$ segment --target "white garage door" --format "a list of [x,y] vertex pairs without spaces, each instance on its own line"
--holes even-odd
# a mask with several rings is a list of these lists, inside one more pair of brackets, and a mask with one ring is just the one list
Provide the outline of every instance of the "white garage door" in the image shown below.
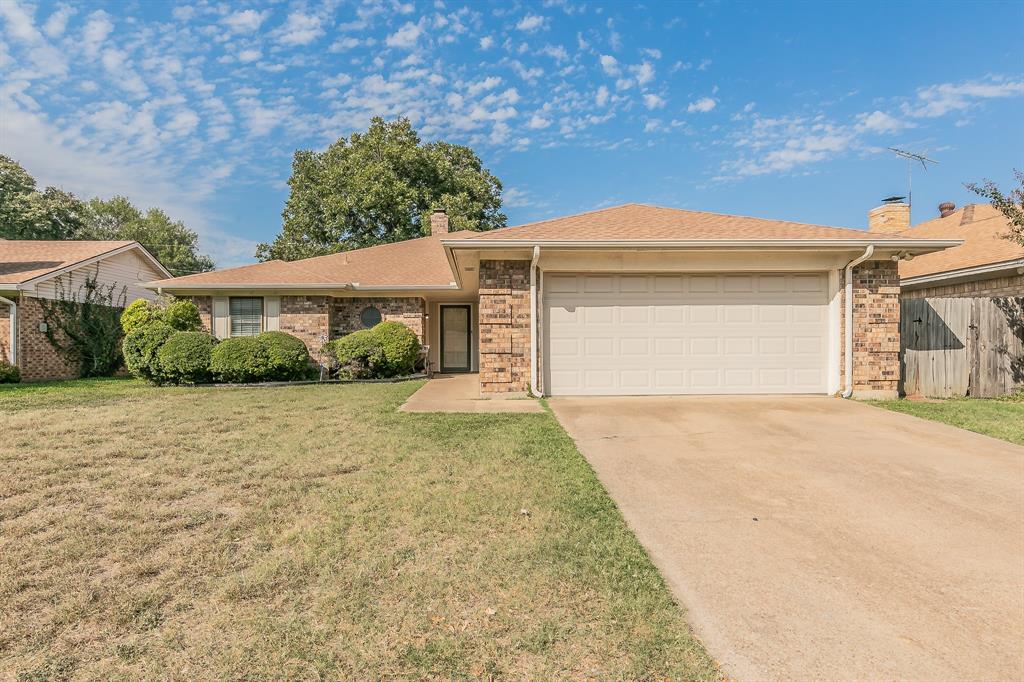
[[827,383],[828,341],[827,277],[826,273],[776,273],[617,275],[545,274],[543,281],[546,373],[548,392],[553,395],[599,395],[771,393],[825,393]]

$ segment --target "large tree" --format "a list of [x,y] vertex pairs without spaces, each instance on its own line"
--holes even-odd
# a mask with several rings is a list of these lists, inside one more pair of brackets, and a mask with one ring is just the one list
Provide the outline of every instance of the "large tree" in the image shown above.
[[198,251],[198,234],[189,229],[180,221],[174,221],[160,208],[150,208],[144,214],[124,196],[116,196],[108,200],[96,198],[89,201],[86,208],[84,226],[78,237],[82,239],[121,240],[134,240],[140,242],[173,274],[177,276],[212,270],[215,264],[212,258]]
[[47,187],[41,192],[37,190],[35,179],[16,161],[0,154],[0,238],[9,239],[61,240],[74,238],[82,226],[84,206],[74,195],[54,187]]
[[409,239],[429,234],[429,213],[440,207],[447,211],[452,229],[488,230],[505,226],[507,217],[500,211],[502,183],[486,169],[474,151],[468,147],[441,142],[423,143],[407,118],[388,122],[375,117],[367,131],[339,139],[322,152],[300,150],[294,154],[289,196],[283,214],[283,230],[272,243],[259,245],[256,256],[262,260],[291,260]]
[[1007,237],[1024,247],[1024,172],[1015,169],[1014,173],[1019,185],[1004,194],[992,180],[986,180],[980,185],[971,183],[966,186],[977,194],[990,200],[992,206],[998,209],[1007,219],[1010,231]]
[[135,240],[146,246],[175,276],[212,270],[215,261],[198,251],[198,235],[179,221],[174,221],[160,208],[151,208],[144,213],[122,195],[106,200],[96,198],[84,203],[68,192],[52,187],[39,191],[35,179],[16,161],[0,154],[0,239],[59,240],[80,239],[111,240]]

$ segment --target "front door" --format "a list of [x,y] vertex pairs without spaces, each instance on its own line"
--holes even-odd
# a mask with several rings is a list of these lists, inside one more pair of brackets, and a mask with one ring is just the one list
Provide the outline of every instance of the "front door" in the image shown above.
[[471,368],[471,305],[444,305],[440,307],[441,373],[458,372],[469,372]]

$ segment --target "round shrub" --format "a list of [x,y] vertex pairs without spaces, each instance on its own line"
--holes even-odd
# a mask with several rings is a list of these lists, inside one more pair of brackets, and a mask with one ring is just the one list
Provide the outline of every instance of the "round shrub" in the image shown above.
[[172,327],[161,321],[153,321],[146,325],[135,329],[125,336],[122,346],[122,352],[127,367],[135,376],[146,379],[158,384],[162,382],[161,372],[158,354],[160,348],[175,331]]
[[185,299],[175,299],[170,301],[163,307],[162,320],[176,330],[185,331],[201,331],[202,323],[198,308],[193,301]]
[[373,370],[378,377],[391,377],[411,374],[421,353],[421,345],[415,333],[401,322],[382,322],[369,330],[377,337],[382,353],[382,362]]
[[5,361],[0,361],[0,384],[9,384],[20,383],[21,378],[19,369],[15,366]]
[[264,381],[268,377],[270,364],[264,346],[256,336],[231,338],[220,342],[211,350],[210,369],[216,380],[232,383],[244,383]]
[[373,333],[375,328],[353,332],[330,342],[326,346],[327,351],[337,362],[339,375],[345,378],[372,378],[375,367],[379,366],[383,360],[383,351],[378,337]]
[[217,342],[215,338],[205,332],[185,331],[177,331],[169,336],[157,352],[161,379],[167,382],[178,384],[192,384],[210,381],[210,372],[211,354]]
[[143,299],[138,299],[126,307],[122,313],[120,320],[121,326],[126,335],[153,322],[161,319],[162,312],[153,302]]
[[256,337],[265,352],[268,365],[268,380],[279,381],[300,380],[308,378],[311,372],[310,359],[307,347],[302,340],[284,332],[276,331],[262,332]]

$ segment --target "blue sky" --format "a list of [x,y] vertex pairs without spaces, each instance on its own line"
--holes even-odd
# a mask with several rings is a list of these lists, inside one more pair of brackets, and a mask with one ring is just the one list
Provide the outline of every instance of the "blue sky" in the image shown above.
[[203,246],[223,267],[251,261],[256,242],[269,240],[278,232],[293,150],[324,147],[336,138],[365,128],[371,116],[409,116],[425,138],[472,145],[503,184],[510,225],[631,201],[862,228],[866,212],[883,197],[906,192],[906,165],[884,149],[892,145],[925,152],[941,164],[914,174],[915,221],[933,216],[940,200],[972,201],[962,182],[991,178],[1008,186],[1014,167],[1024,167],[1024,55],[1019,40],[1023,3],[603,3],[560,1],[517,3],[362,1],[34,3],[0,0],[0,152],[18,159],[43,184],[55,184],[84,196],[125,194],[143,206],[158,205],[200,232]]

